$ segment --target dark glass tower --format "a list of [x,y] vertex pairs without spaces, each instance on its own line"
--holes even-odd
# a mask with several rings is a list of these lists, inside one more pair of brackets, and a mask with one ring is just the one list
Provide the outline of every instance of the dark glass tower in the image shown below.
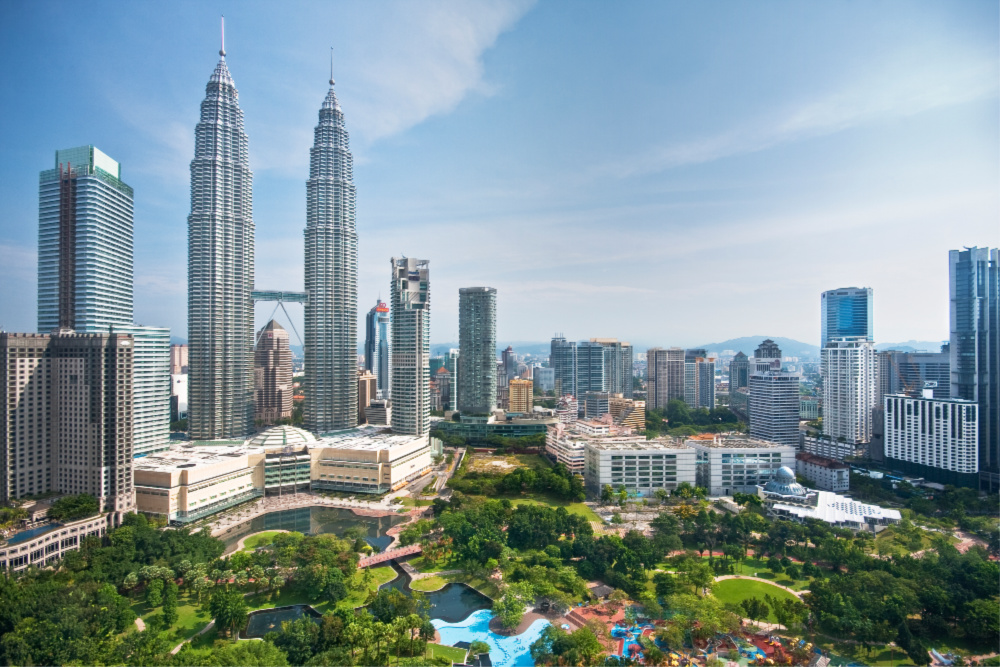
[[821,294],[821,349],[832,340],[840,338],[862,338],[873,342],[873,289],[849,287],[826,291]]

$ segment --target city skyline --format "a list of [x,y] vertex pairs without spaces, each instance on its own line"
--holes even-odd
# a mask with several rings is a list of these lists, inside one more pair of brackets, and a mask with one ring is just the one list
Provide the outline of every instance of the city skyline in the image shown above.
[[[756,332],[818,341],[818,292],[849,285],[870,286],[877,292],[878,340],[947,340],[947,249],[997,245],[997,160],[984,146],[995,145],[996,52],[996,8],[976,5],[924,6],[918,10],[813,8],[776,21],[773,8],[736,9],[703,48],[690,38],[678,40],[682,57],[656,44],[642,24],[673,18],[668,28],[706,37],[714,23],[700,10],[638,5],[612,15],[613,30],[592,54],[579,49],[612,10],[598,7],[546,44],[566,10],[547,4],[429,5],[422,11],[344,6],[339,13],[304,3],[293,7],[316,10],[316,18],[293,48],[289,35],[303,26],[305,11],[279,16],[265,5],[221,5],[230,18],[230,58],[237,58],[255,179],[257,239],[272,251],[257,257],[258,288],[301,289],[302,186],[317,87],[326,79],[328,45],[335,43],[344,106],[357,122],[357,181],[362,208],[358,296],[366,304],[385,291],[384,260],[401,250],[435,261],[436,286],[451,295],[462,284],[494,284],[506,295],[498,316],[498,339],[546,340],[554,330],[572,332],[571,339],[610,334],[637,344],[692,345]],[[83,18],[72,5],[15,6],[1,9],[11,37],[3,48],[15,66],[4,75],[4,100],[12,122],[1,132],[8,153],[0,193],[10,205],[1,252],[9,268],[1,309],[7,330],[32,330],[35,260],[31,232],[38,205],[22,185],[50,162],[51,146],[100,145],[127,165],[123,178],[136,188],[136,321],[169,325],[176,337],[186,332],[183,223],[187,165],[200,88],[217,46],[217,10],[186,4],[174,18],[135,8]],[[612,331],[594,331],[585,304],[645,309],[653,277],[642,265],[662,268],[673,285],[665,303],[690,317],[623,321]],[[72,53],[80,38],[70,30],[81,22],[103,21],[99,48],[129,53],[113,81],[95,65],[74,61],[61,72],[38,49]],[[45,71],[49,88],[65,95],[90,82],[98,93],[79,103],[87,110],[57,127],[40,124],[47,94],[12,97],[21,81]],[[581,132],[593,132],[576,106],[592,94],[595,73],[612,121],[585,168],[578,166]],[[433,341],[458,340],[457,298],[438,300]],[[781,66],[757,39],[778,34],[802,54],[797,67]],[[722,86],[747,114],[716,112],[719,99],[688,80],[695,73]],[[497,261],[485,262],[462,248],[481,247],[500,228],[525,237],[524,246],[489,244]],[[609,215],[620,221],[618,245],[633,261],[605,251],[596,233]],[[767,64],[771,84],[752,94],[734,75]],[[730,276],[694,283],[695,266],[723,256]],[[762,243],[787,255],[770,268],[753,265],[751,249]],[[663,109],[675,131],[657,130],[640,111],[651,103]],[[813,26],[816,47],[789,31],[796,21]],[[709,297],[721,290],[733,296],[721,320]],[[541,81],[562,74],[561,98],[539,88]],[[566,252],[538,254],[556,233]],[[609,184],[606,198],[592,195],[594,178]],[[905,35],[924,37],[921,54],[908,47]],[[709,54],[723,36],[734,41],[714,59]],[[765,296],[779,308],[755,309],[754,297]],[[599,270],[575,273],[600,252]],[[429,39],[437,46],[415,58],[416,44]],[[650,86],[648,99],[639,99],[628,85]],[[541,308],[542,293],[567,307]],[[256,326],[267,322],[267,305],[256,308]],[[414,35],[400,40],[401,23],[410,20]],[[747,64],[734,67],[735,49],[743,47]],[[259,39],[266,25],[275,30],[264,49]],[[515,123],[531,141],[510,140]],[[517,204],[496,205],[520,187]],[[571,65],[558,56],[561,48],[579,59]],[[864,228],[864,248],[849,238]],[[138,30],[152,15],[161,26]],[[497,131],[483,132],[484,124],[501,122]],[[848,58],[841,41],[859,50]],[[883,39],[879,53],[865,44]],[[747,264],[732,260],[737,247]],[[633,274],[622,278],[622,261]]]

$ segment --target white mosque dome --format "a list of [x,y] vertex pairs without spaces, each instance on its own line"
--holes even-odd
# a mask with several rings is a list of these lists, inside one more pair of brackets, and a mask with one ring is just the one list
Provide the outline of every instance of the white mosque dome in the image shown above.
[[795,481],[795,473],[787,466],[783,466],[778,469],[773,479],[764,485],[764,491],[767,493],[773,493],[784,496],[799,496],[803,497],[807,495],[807,490]]
[[318,442],[317,438],[310,432],[300,428],[288,425],[280,425],[268,429],[258,434],[248,441],[248,445],[259,447],[271,448],[291,446],[303,446]]

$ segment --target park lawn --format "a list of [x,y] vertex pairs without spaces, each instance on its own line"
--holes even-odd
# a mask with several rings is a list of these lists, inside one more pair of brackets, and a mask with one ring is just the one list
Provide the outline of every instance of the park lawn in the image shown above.
[[[170,642],[172,646],[179,642],[192,636],[203,628],[211,620],[210,613],[202,610],[196,596],[181,592],[178,597],[177,609],[178,619],[174,625],[160,632],[159,636]],[[132,609],[148,626],[152,619],[162,614],[162,607],[152,609],[142,600],[132,603]]]
[[407,561],[407,563],[421,573],[438,572],[458,568],[459,564],[456,554],[452,554],[446,558],[443,558],[437,561],[428,560],[425,556],[418,556]]
[[410,657],[403,655],[399,657],[397,664],[404,667],[422,667],[427,664],[428,660],[434,658],[443,658],[447,660],[451,663],[463,663],[467,652],[462,649],[458,649],[454,647],[428,643],[426,652],[421,656]]
[[511,498],[511,503],[516,506],[519,505],[540,505],[552,508],[564,507],[568,513],[580,516],[584,518],[588,521],[601,521],[600,517],[590,509],[590,507],[581,502],[571,502],[549,498],[545,496],[536,494],[530,494],[525,497]]
[[[765,559],[748,558],[739,563],[730,559],[729,563],[733,565],[733,574],[751,576],[785,586],[798,591],[810,589],[812,578],[793,579],[783,572],[776,574],[768,569]],[[659,567],[666,570],[672,569],[668,564],[660,564]],[[715,557],[715,561],[721,560],[719,557]],[[800,568],[802,563],[796,563]],[[703,559],[708,560],[707,555]]]
[[464,583],[475,589],[481,593],[492,599],[498,598],[500,594],[497,585],[494,580],[474,577],[465,572],[459,573],[442,575],[440,578],[447,582]]
[[[362,605],[367,601],[369,592],[377,590],[379,586],[395,578],[396,573],[390,566],[382,566],[371,569],[374,576],[367,589],[357,590],[352,589],[348,591],[348,596],[335,605],[331,605],[330,601],[323,599],[314,601],[298,590],[284,588],[277,592],[265,592],[247,597],[247,604],[251,611],[266,608],[305,604],[310,605],[322,614],[335,608],[339,608],[351,610]],[[355,585],[360,585],[363,576],[360,569],[355,576]]]
[[550,468],[552,464],[543,456],[536,454],[477,454],[472,455],[468,462],[468,471],[491,474],[504,474],[510,472],[519,467],[525,467],[540,470]]
[[438,590],[445,586],[447,582],[441,576],[432,576],[411,581],[410,588],[413,590],[428,592]]
[[281,531],[273,530],[271,531],[263,531],[252,535],[246,538],[244,542],[244,551],[252,551],[258,547],[269,545],[273,541],[274,537],[286,531]]
[[[712,595],[722,602],[738,604],[744,600],[755,597],[763,600],[765,595],[770,595],[775,598],[781,598],[798,599],[793,595],[778,587],[764,581],[741,579],[729,579],[715,582],[712,589]],[[778,622],[770,610],[766,621],[773,623]]]
[[408,496],[402,498],[400,504],[406,507],[423,507],[430,506],[433,501],[426,499],[416,499]]

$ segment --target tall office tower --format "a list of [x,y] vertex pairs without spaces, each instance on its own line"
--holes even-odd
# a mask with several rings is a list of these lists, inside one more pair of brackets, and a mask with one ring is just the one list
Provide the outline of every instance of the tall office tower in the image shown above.
[[59,328],[85,333],[128,333],[134,337],[133,420],[134,453],[140,456],[169,447],[170,398],[170,331],[164,328],[133,325],[133,189],[121,181],[121,166],[93,145],[56,151],[56,168],[40,173],[38,323],[40,332],[47,333]]
[[560,333],[551,339],[550,358],[550,366],[554,369],[555,396],[577,395],[576,375],[577,357],[576,343],[565,339]]
[[780,364],[777,370],[755,371],[749,375],[749,428],[751,437],[796,447],[799,443],[799,423],[800,401],[799,390],[800,376],[796,373],[780,372]]
[[849,287],[826,291],[821,294],[821,349],[830,341],[842,338],[862,338],[873,342],[873,289]]
[[39,182],[38,325],[39,332],[48,333],[58,328],[82,331],[88,328],[108,330],[109,326],[133,324],[133,189],[121,180],[121,169],[118,163],[93,146],[83,146],[55,152],[55,169],[41,172]]
[[605,380],[604,348],[602,344],[586,341],[580,341],[576,347],[576,390],[582,396],[589,392],[604,392]]
[[877,352],[879,386],[876,401],[877,406],[883,406],[885,396],[893,394],[904,394],[915,398],[922,397],[924,389],[930,389],[933,398],[945,399],[950,397],[950,352],[946,350],[939,352],[903,352],[891,350]]
[[172,344],[170,347],[170,374],[187,374],[189,365],[189,352],[187,344]]
[[365,369],[371,371],[377,380],[377,390],[381,398],[387,398],[389,394],[389,345],[388,340],[389,308],[383,301],[379,300],[366,316],[365,365]]
[[633,393],[633,352],[631,344],[627,342],[621,342],[614,338],[591,338],[589,342],[601,344],[604,348],[604,356],[605,380],[604,391],[614,394],[621,394],[625,398],[631,398]]
[[363,424],[368,423],[367,410],[371,403],[378,399],[377,380],[374,374],[367,370],[360,370],[357,372],[358,392],[358,423]]
[[429,386],[429,369],[430,347],[429,339],[430,319],[429,261],[412,258],[391,258],[392,275],[390,304],[392,347],[391,371],[392,403],[391,424],[394,432],[411,435],[423,435],[429,432],[430,405]]
[[459,350],[455,349],[450,349],[444,360],[444,367],[448,373],[448,378],[449,386],[446,392],[442,392],[447,394],[447,398],[443,398],[443,410],[457,410],[458,390],[458,362],[460,354]]
[[[700,385],[699,381],[702,374],[699,370],[698,364],[707,357],[707,351],[702,348],[684,349],[684,371],[683,382],[684,392],[682,397],[689,407],[694,408],[700,407],[701,396]],[[714,389],[713,391],[713,408],[714,406]]]
[[289,345],[289,333],[275,321],[272,320],[260,330],[254,356],[255,416],[255,421],[273,425],[278,420],[291,418],[293,409],[293,380],[292,357]]
[[876,406],[877,368],[874,344],[863,337],[853,338],[842,338],[830,341],[821,349],[821,364],[824,378],[823,397],[823,434],[833,440],[842,440],[849,445],[869,444],[872,434],[872,411]]
[[749,361],[747,356],[740,350],[734,357],[730,363],[729,376],[729,389],[731,397],[738,389],[749,386]]
[[357,424],[358,405],[357,364],[357,274],[358,252],[355,218],[355,187],[353,183],[353,161],[343,114],[335,94],[331,63],[330,88],[319,112],[319,123],[315,129],[313,147],[310,151],[310,177],[307,183],[307,226],[305,232],[305,289],[310,294],[305,309],[305,372],[306,392],[304,416],[307,430],[320,432],[350,428]]
[[224,50],[208,83],[195,132],[195,154],[191,164],[191,213],[188,218],[189,230],[188,283],[189,407],[190,437],[195,440],[243,438],[250,432],[253,416],[253,304],[251,293],[254,283],[254,225],[252,213],[252,173],[249,166],[248,138],[244,131],[243,114],[238,102],[238,92],[227,67]]
[[459,332],[460,354],[458,362],[458,411],[464,414],[489,414],[497,407],[496,315],[496,289],[489,287],[469,287],[459,289]]
[[949,251],[950,303],[951,398],[978,402],[979,470],[981,487],[992,492],[1000,488],[1000,249],[975,247]]
[[509,411],[513,413],[531,414],[533,409],[533,382],[526,379],[514,378],[510,381],[509,390]]
[[14,498],[53,492],[65,494],[89,493],[98,499],[101,511],[121,514],[135,507],[132,480],[133,443],[133,337],[116,333],[79,334],[75,333],[35,334],[0,333],[0,368],[4,369],[0,393],[0,462],[3,472],[0,500],[5,503]]
[[518,376],[517,371],[518,365],[517,358],[512,346],[508,346],[501,355],[503,370],[503,383],[506,387],[511,380]]

